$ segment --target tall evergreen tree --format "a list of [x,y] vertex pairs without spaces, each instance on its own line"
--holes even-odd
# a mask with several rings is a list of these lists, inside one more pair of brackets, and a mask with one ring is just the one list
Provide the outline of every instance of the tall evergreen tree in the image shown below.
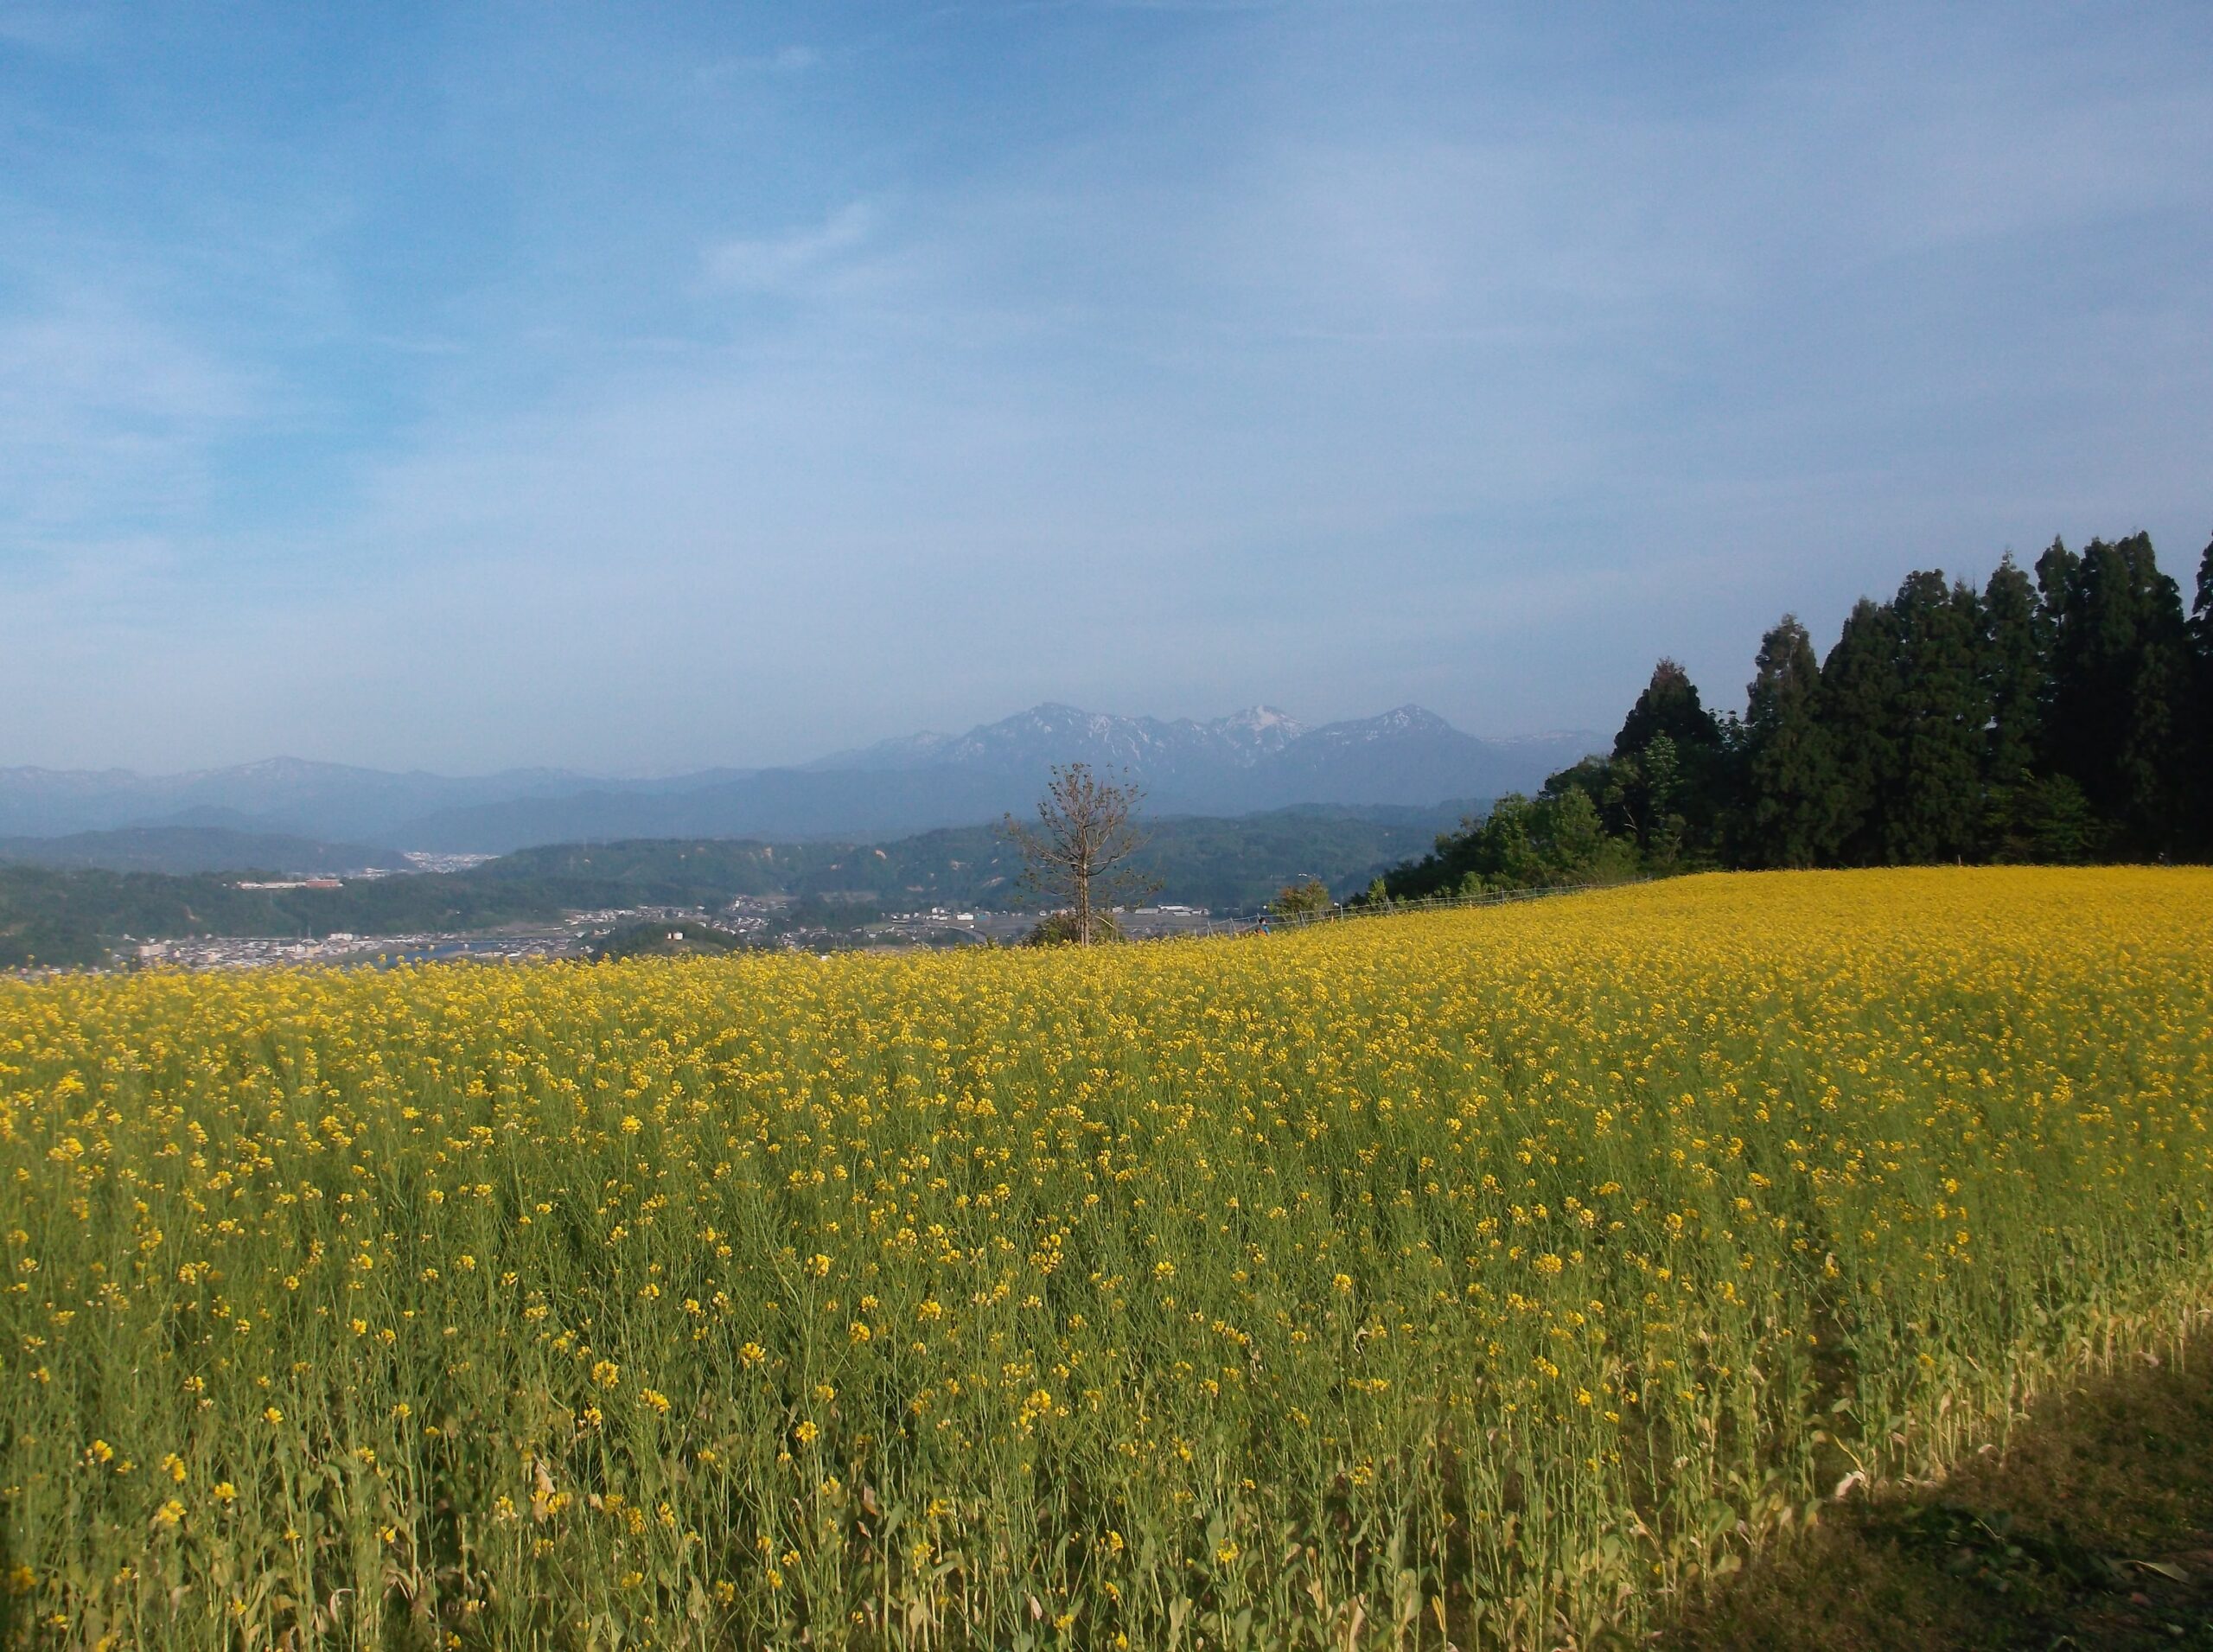
[[2034,569],[2038,597],[2036,629],[2044,675],[2039,692],[2038,739],[2035,762],[2038,774],[2048,776],[2059,773],[2059,748],[2063,743],[2055,727],[2061,708],[2057,683],[2058,665],[2068,647],[2068,620],[2071,592],[2079,577],[2082,558],[2069,550],[2058,536],[2037,559]]
[[1720,742],[1719,726],[1712,713],[1703,707],[1699,692],[1683,667],[1672,658],[1662,657],[1655,666],[1647,686],[1632,706],[1614,743],[1613,756],[1619,758],[1642,751],[1655,736],[1666,735],[1680,748],[1687,746],[1716,747]]
[[2210,541],[2201,557],[2190,625],[2190,639],[2194,670],[2194,692],[2186,773],[2191,783],[2184,788],[2183,847],[2197,858],[2213,858],[2213,541]]
[[2195,595],[2190,627],[2194,650],[2200,664],[2213,664],[2213,541],[2210,541],[2202,555],[2197,577]]
[[1740,858],[1751,864],[1790,867],[1821,865],[1836,853],[1841,778],[1829,734],[1820,716],[1821,675],[1808,633],[1795,617],[1788,615],[1763,637],[1748,691],[1744,736],[1745,791],[1742,819],[1745,837]]
[[1898,701],[1897,784],[1881,825],[1882,858],[1891,864],[1907,864],[1961,858],[1978,851],[1983,820],[1984,749],[1992,715],[1979,647],[1982,624],[1977,593],[1964,583],[1948,585],[1941,571],[1923,571],[1908,575],[1895,600]]
[[1885,852],[1886,820],[1897,794],[1902,716],[1896,616],[1889,606],[1863,597],[1853,609],[1821,667],[1821,716],[1834,754],[1839,782],[1838,858],[1850,864],[1880,864]]
[[[1763,639],[1744,720],[1708,713],[1680,666],[1663,658],[1619,732],[1611,758],[1593,757],[1549,781],[1544,804],[1576,792],[1597,807],[1610,854],[1634,852],[1651,869],[1725,852],[1737,864],[1904,864],[1975,857],[2071,862],[2122,853],[2213,857],[2213,544],[2203,552],[2187,613],[2177,582],[2160,573],[2146,534],[2073,551],[2057,538],[2026,571],[2008,553],[1981,590],[1931,571],[1910,574],[1890,603],[1862,599],[1818,668],[1805,628],[1789,615]],[[1523,875],[1508,839],[1519,818],[1504,811],[1481,856],[1483,881]]]
[[1680,663],[1662,657],[1618,732],[1601,797],[1610,828],[1634,836],[1641,850],[1672,864],[1685,856],[1703,858],[1717,850],[1728,764],[1720,723],[1702,705],[1699,692]]
[[2041,710],[2047,673],[2035,586],[2008,553],[1992,573],[1983,594],[1981,652],[1984,688],[1990,704],[1990,724],[1985,747],[1983,774],[1985,803],[1982,845],[1985,853],[1999,853],[2017,833],[2018,805],[2024,790],[2033,780],[2041,729]]
[[2066,547],[2063,539],[2056,537],[2051,545],[2039,556],[2034,567],[2040,603],[2041,641],[2048,660],[2057,651],[2069,597],[2080,571],[2082,558]]
[[2189,635],[2177,584],[2159,571],[2149,537],[2140,533],[2113,544],[2094,540],[2067,573],[2059,597],[2051,648],[2051,687],[2045,728],[2045,757],[2050,769],[2076,781],[2095,813],[2113,825],[2123,847],[2135,853],[2162,852],[2174,847],[2180,834],[2186,754],[2180,744],[2188,717]]

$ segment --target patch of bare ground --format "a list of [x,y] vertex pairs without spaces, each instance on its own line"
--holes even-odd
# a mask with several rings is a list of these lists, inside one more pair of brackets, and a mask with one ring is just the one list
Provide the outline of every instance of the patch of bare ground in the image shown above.
[[2213,1652],[2213,1334],[2202,1334],[2177,1354],[2138,1361],[2044,1398],[2015,1429],[2003,1454],[1987,1450],[1936,1485],[1906,1487],[1832,1508],[1816,1529],[1754,1563],[1689,1608],[1657,1642],[1666,1649],[1757,1649],[1762,1652],[1870,1652],[1873,1649],[2083,1649],[2194,1648]]

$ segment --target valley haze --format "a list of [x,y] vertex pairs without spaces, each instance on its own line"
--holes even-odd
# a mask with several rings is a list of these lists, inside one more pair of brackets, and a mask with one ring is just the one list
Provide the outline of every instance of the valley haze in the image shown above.
[[784,768],[717,768],[650,779],[617,779],[561,769],[518,769],[469,778],[287,759],[170,775],[22,768],[0,770],[0,837],[44,839],[125,828],[205,827],[362,845],[376,850],[498,854],[541,844],[654,837],[883,838],[982,821],[1030,809],[1053,764],[1081,761],[1138,780],[1151,814],[1235,815],[1306,804],[1420,806],[1536,790],[1547,776],[1604,743],[1587,730],[1486,741],[1413,705],[1372,718],[1311,727],[1266,705],[1206,721],[1120,717],[1049,703],[959,735],[921,733]]

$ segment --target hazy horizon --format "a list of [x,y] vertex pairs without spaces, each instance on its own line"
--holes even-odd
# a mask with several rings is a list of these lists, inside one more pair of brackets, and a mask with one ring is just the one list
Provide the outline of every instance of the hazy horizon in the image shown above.
[[410,4],[342,14],[272,5],[0,3],[0,766],[195,771],[277,756],[460,775],[542,766],[613,775],[793,763],[928,729],[957,731],[1045,700],[1170,720],[1266,701],[1318,725],[1417,702],[1482,737],[1614,727],[1661,653],[1682,659],[1712,705],[1738,705],[1761,631],[1790,609],[1827,645],[1852,602],[1929,564],[1980,578],[2003,553],[2146,529],[2185,585],[2213,526],[2213,12],[2202,6],[1618,5],[1598,16],[1526,6],[1217,3],[494,9]]
[[[440,769],[424,764],[353,764],[298,752],[275,752],[233,762],[164,770],[117,764],[71,765],[0,764],[0,773],[26,769],[67,773],[130,772],[148,778],[166,778],[290,763],[370,769],[380,772],[418,772],[449,778],[474,778],[536,769],[564,770],[582,780],[652,781],[724,769],[749,772],[780,767],[806,767],[866,756],[877,746],[918,737],[955,738],[984,726],[1017,719],[1032,711],[1050,709],[1076,710],[1087,715],[1121,716],[1099,707],[1066,707],[1065,703],[1041,702],[1036,705],[962,730],[913,730],[862,745],[814,753],[786,764],[715,762],[673,768],[584,769],[571,765],[497,764],[476,770]],[[1359,722],[1385,716],[1405,706],[1384,708],[1364,718],[1316,722],[1266,702],[1256,702],[1212,716],[1162,718],[1154,720],[1167,724],[1187,722],[1204,725],[1260,710],[1280,714],[1306,732],[1342,722]],[[1478,730],[1460,730],[1496,744],[1536,743],[1588,735],[1599,748],[1610,739],[1603,730],[1560,728],[1500,737],[1488,736]]]

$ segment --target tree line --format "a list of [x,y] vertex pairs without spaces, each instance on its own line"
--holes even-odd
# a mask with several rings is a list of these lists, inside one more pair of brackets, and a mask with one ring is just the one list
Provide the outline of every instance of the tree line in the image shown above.
[[1552,776],[1536,798],[1511,795],[1438,839],[1434,852],[1380,877],[1364,899],[1406,899],[1697,869],[1889,865],[1941,862],[2071,862],[2213,858],[2213,544],[2203,554],[2189,609],[2176,580],[2159,571],[2149,536],[2141,533],[2072,552],[2057,539],[2027,570],[2007,555],[1980,589],[1934,570],[1909,573],[1891,601],[1860,600],[1824,658],[1797,617],[1787,614],[1760,641],[1743,714],[1714,715],[1680,664],[1663,658],[1626,717],[1610,750]]

